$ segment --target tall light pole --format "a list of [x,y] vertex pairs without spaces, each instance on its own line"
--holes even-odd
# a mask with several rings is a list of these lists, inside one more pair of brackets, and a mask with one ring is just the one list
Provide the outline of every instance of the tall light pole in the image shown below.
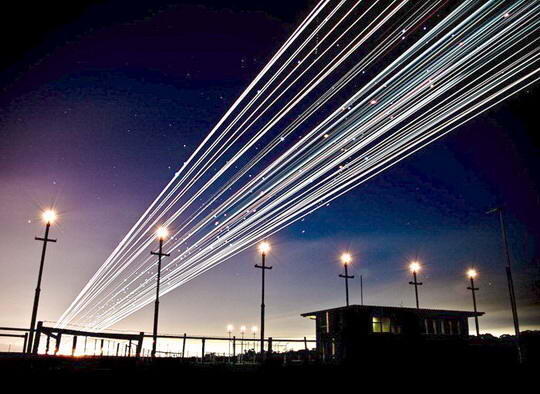
[[488,214],[495,213],[499,213],[499,219],[501,230],[502,241],[505,255],[506,259],[506,271],[507,281],[514,326],[515,335],[519,361],[522,362],[522,356],[520,342],[520,333],[519,320],[513,280],[511,269],[511,262],[508,243],[507,238],[506,229],[503,216],[503,208],[499,207],[491,210],[486,213]]
[[163,244],[164,240],[168,235],[168,230],[164,227],[159,227],[157,231],[156,230],[156,235],[159,241],[159,251],[155,252],[151,251],[151,255],[155,255],[158,256],[157,274],[156,293],[155,308],[154,312],[153,333],[153,339],[151,357],[156,358],[157,338],[158,327],[159,305],[160,281],[161,275],[161,265],[162,257],[166,256],[167,257],[171,255],[163,252]]
[[255,354],[256,352],[256,337],[258,329],[257,326],[252,326],[251,329],[251,331],[253,335],[253,344],[254,348],[253,349]]
[[231,356],[231,338],[232,332],[234,328],[232,324],[229,324],[227,327],[228,336],[229,340],[228,343],[229,345],[228,350],[228,354],[229,360],[230,362]]
[[479,323],[477,313],[476,292],[480,289],[475,287],[474,280],[477,275],[477,271],[471,268],[467,272],[467,276],[469,277],[470,281],[470,287],[467,287],[468,290],[471,290],[472,294],[473,304],[473,309],[475,314],[474,319],[475,317],[475,324],[477,336],[480,336],[479,325]]
[[255,265],[255,267],[261,269],[262,273],[262,282],[261,313],[260,336],[260,345],[261,359],[264,360],[264,350],[265,312],[265,271],[273,268],[270,266],[266,266],[265,263],[267,253],[270,251],[270,244],[267,242],[262,242],[259,246],[259,250],[261,254],[262,260],[262,265]]
[[348,266],[352,261],[352,257],[350,253],[343,253],[341,256],[341,262],[343,263],[344,267],[344,274],[340,274],[339,277],[344,278],[345,282],[346,298],[346,306],[349,306],[349,295],[348,280],[354,278],[354,275],[348,275]]
[[243,358],[244,350],[244,337],[246,329],[246,326],[241,326],[240,328],[242,341],[241,342],[241,358]]
[[56,242],[56,240],[48,238],[51,224],[56,220],[57,216],[54,210],[49,209],[42,212],[42,219],[45,223],[45,230],[44,237],[35,237],[35,240],[42,241],[43,243],[39,270],[37,284],[35,291],[30,327],[29,336],[26,352],[30,353],[32,352],[35,330],[41,288],[41,284],[45,258],[47,245],[50,242]]
[[412,262],[409,266],[409,268],[413,275],[413,281],[408,283],[411,285],[414,285],[415,290],[416,308],[419,309],[419,303],[418,286],[422,285],[423,283],[417,281],[417,273],[421,268],[420,264],[417,262]]
[[364,303],[363,288],[363,275],[360,275],[360,286],[361,300],[361,304],[363,307]]

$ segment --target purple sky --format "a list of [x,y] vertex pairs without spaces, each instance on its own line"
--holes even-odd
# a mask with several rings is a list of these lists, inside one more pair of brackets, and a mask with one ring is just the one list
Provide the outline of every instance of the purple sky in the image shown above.
[[[0,270],[0,326],[28,326],[41,245],[32,238],[43,233],[39,209],[55,205],[61,217],[50,233],[59,242],[49,246],[38,319],[55,322],[192,150],[307,11],[305,4],[292,12],[270,5],[265,13],[248,9],[240,2],[232,9],[186,6],[137,9],[123,17],[119,11],[122,1],[84,7],[34,32],[35,39],[15,51],[3,67],[0,98],[0,216],[2,220]],[[344,304],[344,292],[338,255],[348,248],[353,254],[352,274],[364,276],[366,304],[412,306],[414,299],[406,263],[416,257],[424,263],[420,303],[423,307],[466,309],[472,308],[464,272],[472,263],[479,268],[479,309],[488,313],[481,320],[481,331],[499,334],[512,330],[497,221],[483,213],[503,200],[506,204],[522,329],[538,329],[539,217],[538,174],[530,170],[538,165],[538,145],[533,139],[538,91],[533,89],[494,109],[416,155],[274,237],[269,263],[275,267],[268,275],[267,326],[268,336],[299,337],[314,335],[314,324],[298,315],[305,312]],[[162,298],[159,327],[161,332],[224,335],[226,324],[258,326],[260,272],[252,267],[259,260],[255,251],[246,251]],[[115,328],[151,331],[152,306],[148,306],[115,326]],[[359,304],[359,280],[351,281],[351,301]],[[99,17],[104,9],[110,11],[108,19]]]

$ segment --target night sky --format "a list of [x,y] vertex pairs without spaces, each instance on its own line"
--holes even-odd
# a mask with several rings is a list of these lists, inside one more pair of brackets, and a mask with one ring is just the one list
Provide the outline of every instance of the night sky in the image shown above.
[[[46,264],[39,320],[55,321],[202,139],[315,3],[259,1],[223,1],[172,2],[158,1],[94,1],[70,5],[38,5],[31,11],[21,5],[11,9],[11,23],[2,26],[2,54],[0,66],[0,216],[2,220],[0,271],[0,326],[28,326],[41,246],[32,237],[41,234],[40,209],[54,205],[62,215],[50,234],[59,242],[50,246]],[[423,307],[471,309],[471,302],[464,271],[473,265],[479,270],[479,309],[487,313],[480,321],[482,331],[499,334],[512,332],[498,219],[484,213],[492,207],[505,204],[522,329],[539,329],[540,232],[539,145],[535,138],[538,96],[537,86],[510,99],[303,220],[273,236],[267,287],[267,335],[298,338],[315,334],[313,323],[300,317],[300,313],[344,304],[344,292],[338,254],[349,249],[353,255],[352,274],[364,277],[366,304],[412,306],[414,301],[407,265],[412,258],[422,261],[420,302]],[[260,271],[252,268],[259,258],[255,250],[243,253],[163,297],[159,323],[161,332],[223,335],[227,324],[258,326]],[[151,330],[151,305],[114,326],[122,329]],[[359,280],[351,281],[351,301],[360,303]]]

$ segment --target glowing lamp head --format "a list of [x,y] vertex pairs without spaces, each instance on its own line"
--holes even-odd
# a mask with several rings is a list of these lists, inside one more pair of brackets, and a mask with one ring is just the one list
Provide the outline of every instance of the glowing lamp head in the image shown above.
[[57,216],[54,210],[48,209],[49,210],[45,210],[42,214],[42,218],[45,223],[50,224],[51,224],[56,220]]
[[257,326],[252,326],[251,331],[254,333],[256,333],[258,330]]
[[234,326],[230,324],[227,326],[227,330],[229,333],[233,331],[234,327]]
[[156,236],[161,240],[167,238],[168,234],[168,230],[164,227],[159,227],[156,232]]
[[240,330],[243,334],[246,330],[246,326],[241,326],[240,329]]
[[261,253],[262,254],[267,254],[270,250],[270,245],[267,241],[263,242],[259,245],[259,250]]
[[351,263],[352,261],[352,257],[350,253],[343,253],[341,256],[341,262],[345,265],[347,265]]
[[474,269],[469,269],[467,272],[467,276],[470,278],[474,279],[477,275],[477,271]]
[[417,273],[421,268],[421,267],[420,263],[415,261],[416,262],[412,262],[409,266],[410,271],[413,273]]

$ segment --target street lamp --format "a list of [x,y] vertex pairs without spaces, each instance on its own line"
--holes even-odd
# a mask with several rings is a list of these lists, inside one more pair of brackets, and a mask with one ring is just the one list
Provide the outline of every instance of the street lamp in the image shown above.
[[414,285],[415,290],[416,306],[417,310],[419,307],[418,285],[419,286],[423,284],[423,283],[417,281],[417,272],[420,271],[421,267],[420,263],[415,261],[409,265],[409,268],[413,275],[413,281],[408,283],[411,285]]
[[162,257],[167,257],[171,255],[163,252],[163,244],[164,240],[168,237],[168,230],[164,227],[159,227],[156,232],[156,236],[159,242],[159,251],[155,252],[151,251],[151,255],[155,255],[158,256],[157,276],[156,291],[155,308],[154,312],[153,333],[153,340],[151,356],[152,358],[156,358],[157,338],[158,325],[159,305],[160,282],[161,274],[161,265]]
[[251,331],[253,335],[253,342],[254,362],[256,361],[256,335],[258,330],[257,326],[252,326],[251,329]]
[[234,331],[234,326],[232,324],[228,324],[230,325],[227,325],[227,329],[229,341],[228,340],[229,346],[229,351],[228,349],[229,356],[229,360],[231,356],[231,336],[233,329]]
[[259,246],[259,252],[261,253],[262,263],[261,265],[255,265],[255,267],[261,269],[262,273],[262,289],[261,306],[260,345],[261,357],[264,361],[264,341],[265,319],[265,271],[273,268],[270,266],[266,266],[265,263],[267,253],[270,251],[270,244],[264,240]]
[[56,221],[57,217],[55,211],[51,209],[48,209],[42,212],[42,219],[45,224],[45,230],[44,237],[35,237],[35,240],[42,241],[43,243],[42,251],[39,270],[37,284],[35,291],[29,334],[29,337],[26,352],[31,354],[33,345],[35,329],[40,295],[43,270],[47,244],[49,242],[56,242],[55,238],[50,240],[49,236],[50,226]]
[[243,357],[244,351],[244,335],[246,330],[246,326],[241,326],[240,328],[242,341],[241,342],[241,357]]
[[344,267],[344,274],[341,274],[338,276],[345,279],[346,301],[346,306],[349,306],[349,294],[348,283],[348,279],[353,279],[355,275],[348,275],[348,266],[352,261],[352,257],[350,253],[343,253],[341,256],[341,262],[343,263]]
[[474,280],[477,275],[477,271],[476,270],[471,268],[467,272],[467,276],[469,277],[470,281],[470,287],[467,287],[468,290],[471,290],[472,293],[473,303],[475,323],[477,336],[480,336],[479,325],[479,323],[477,313],[476,294],[474,293],[480,289],[475,287]]

